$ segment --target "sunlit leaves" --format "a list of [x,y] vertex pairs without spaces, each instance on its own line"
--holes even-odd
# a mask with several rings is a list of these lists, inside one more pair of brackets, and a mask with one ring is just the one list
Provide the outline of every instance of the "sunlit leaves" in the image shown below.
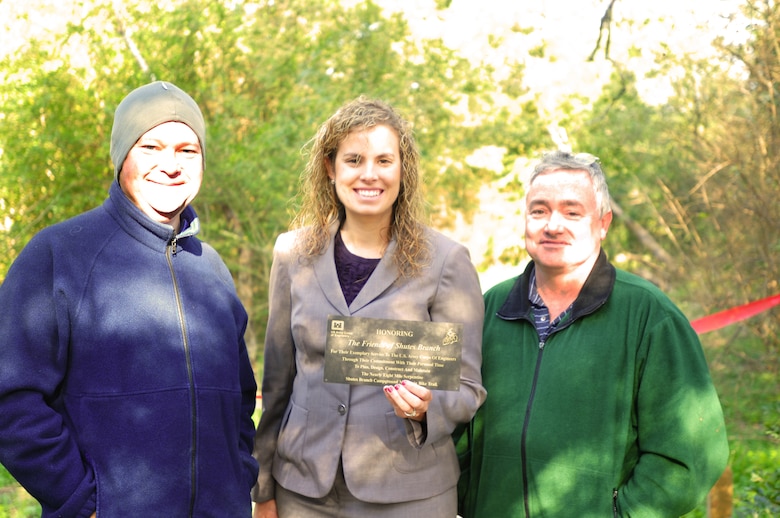
[[[3,122],[0,127],[0,196],[4,203],[0,216],[13,220],[10,231],[0,230],[0,236],[9,251],[0,258],[3,273],[14,255],[36,230],[101,203],[112,176],[107,151],[114,107],[129,90],[155,79],[174,82],[196,98],[207,121],[206,169],[203,188],[194,204],[203,221],[203,237],[220,251],[234,275],[257,332],[265,323],[267,271],[274,239],[290,222],[299,175],[307,158],[301,152],[318,127],[339,105],[361,94],[386,99],[412,121],[422,155],[422,168],[434,223],[446,227],[457,213],[474,210],[479,185],[494,174],[468,164],[467,157],[485,144],[505,147],[507,163],[539,141],[537,116],[532,106],[525,111],[493,109],[495,89],[490,70],[477,68],[439,41],[414,39],[400,14],[387,14],[369,0],[347,8],[336,0],[279,0],[264,2],[187,0],[118,2],[98,0],[86,3],[83,17],[67,27],[54,44],[37,47],[34,40],[27,52],[12,57],[0,67],[7,80],[1,85]],[[501,94],[515,97],[523,92],[519,67]]]

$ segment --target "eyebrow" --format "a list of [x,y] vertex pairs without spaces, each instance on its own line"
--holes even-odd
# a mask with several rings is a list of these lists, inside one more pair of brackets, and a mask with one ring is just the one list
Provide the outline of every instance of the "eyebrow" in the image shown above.
[[[346,152],[341,155],[342,159],[349,159],[356,158],[361,159],[365,156],[361,153],[357,152]],[[396,159],[396,154],[392,152],[387,152],[376,155],[376,158],[391,158]]]
[[[575,199],[569,200],[563,200],[555,205],[562,205],[565,207],[585,207],[585,204],[580,201]],[[547,206],[551,206],[552,204],[549,200],[545,198],[539,199],[535,199],[531,198],[533,199],[528,200],[528,205],[532,207],[540,205]]]
[[139,145],[153,143],[165,145],[184,146],[195,146],[200,147],[200,143],[198,139],[191,140],[187,140],[173,143],[166,141],[160,138],[145,136],[141,136],[138,140],[135,145]]

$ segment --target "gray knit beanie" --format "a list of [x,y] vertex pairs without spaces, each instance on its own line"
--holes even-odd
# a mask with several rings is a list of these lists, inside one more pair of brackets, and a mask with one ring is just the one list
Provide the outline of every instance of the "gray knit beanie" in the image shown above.
[[118,180],[122,166],[130,150],[142,135],[151,129],[163,123],[172,121],[181,122],[189,126],[195,133],[199,139],[205,167],[205,148],[206,138],[205,123],[201,112],[195,101],[181,89],[169,82],[158,81],[138,88],[129,93],[118,106],[115,112],[111,138],[110,153],[114,166],[114,179]]

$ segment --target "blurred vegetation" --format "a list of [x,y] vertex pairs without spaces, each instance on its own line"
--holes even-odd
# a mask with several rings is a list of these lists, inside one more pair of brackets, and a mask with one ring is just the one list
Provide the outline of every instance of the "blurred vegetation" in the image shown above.
[[[15,256],[35,231],[101,203],[112,177],[108,149],[114,107],[133,88],[157,78],[171,81],[190,93],[200,104],[208,124],[207,165],[203,188],[195,203],[204,229],[202,236],[220,251],[234,275],[240,294],[252,318],[249,343],[254,352],[266,320],[266,282],[275,235],[288,227],[301,170],[306,158],[302,150],[321,123],[343,103],[361,94],[388,100],[412,121],[421,151],[433,224],[445,228],[456,212],[468,214],[477,208],[475,193],[491,174],[466,164],[466,157],[485,144],[509,147],[511,157],[526,154],[543,145],[545,132],[532,102],[519,114],[492,108],[496,87],[490,68],[476,68],[438,41],[413,39],[401,15],[383,17],[378,6],[368,1],[348,10],[332,0],[289,0],[265,3],[177,1],[174,8],[146,1],[119,3],[97,0],[78,23],[71,24],[55,41],[32,41],[0,63],[0,113],[3,119],[0,132],[0,221],[11,221],[10,228],[0,232],[0,245],[8,251],[0,255],[0,280]],[[466,124],[463,105],[480,124]]]
[[[558,144],[547,129],[551,122],[565,129],[572,148],[599,155],[609,177],[617,214],[605,246],[618,265],[648,278],[666,290],[691,319],[780,292],[780,95],[780,9],[772,0],[745,0],[748,38],[739,44],[717,39],[718,58],[705,60],[663,49],[656,58],[657,75],[676,73],[673,95],[664,106],[650,106],[642,100],[626,64],[612,60],[612,78],[596,100],[560,99],[560,119],[552,120],[535,105],[536,96],[523,86],[524,61],[545,56],[545,47],[534,46],[530,56],[514,56],[509,79],[490,67],[470,62],[439,41],[414,38],[401,14],[388,15],[369,0],[347,8],[335,0],[219,1],[173,0],[169,2],[80,0],[84,16],[62,32],[31,40],[0,60],[0,282],[19,250],[39,229],[101,204],[113,175],[108,150],[114,106],[133,88],[155,79],[172,81],[190,93],[200,103],[208,124],[207,163],[204,185],[194,205],[203,223],[202,237],[220,252],[232,272],[251,319],[248,343],[261,373],[261,346],[267,312],[266,283],[274,237],[287,228],[294,207],[298,178],[306,159],[305,146],[320,123],[345,101],[362,94],[389,100],[413,122],[422,154],[431,224],[443,230],[479,211],[477,194],[481,187],[501,185],[511,200],[523,194],[516,165]],[[733,453],[735,517],[780,515],[780,404],[777,399],[780,343],[776,309],[702,338],[725,409]],[[0,518],[39,515],[39,507],[0,468]],[[487,253],[495,259],[473,258],[482,268],[496,261],[517,264],[526,258],[518,242],[506,247],[491,239]],[[504,151],[500,173],[471,165],[467,158],[488,145]],[[704,516],[703,507],[690,516]]]

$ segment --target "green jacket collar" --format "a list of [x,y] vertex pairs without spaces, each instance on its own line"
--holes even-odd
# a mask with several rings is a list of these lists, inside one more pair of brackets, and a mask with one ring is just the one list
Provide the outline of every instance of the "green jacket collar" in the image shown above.
[[[602,249],[593,268],[573,305],[571,317],[562,328],[581,317],[593,313],[606,302],[614,286],[616,275],[616,271],[613,265],[609,262],[603,249]],[[532,260],[528,265],[523,274],[518,277],[501,308],[497,311],[497,316],[505,320],[515,320],[524,319],[533,322],[532,309],[528,295],[530,277],[535,265]]]

